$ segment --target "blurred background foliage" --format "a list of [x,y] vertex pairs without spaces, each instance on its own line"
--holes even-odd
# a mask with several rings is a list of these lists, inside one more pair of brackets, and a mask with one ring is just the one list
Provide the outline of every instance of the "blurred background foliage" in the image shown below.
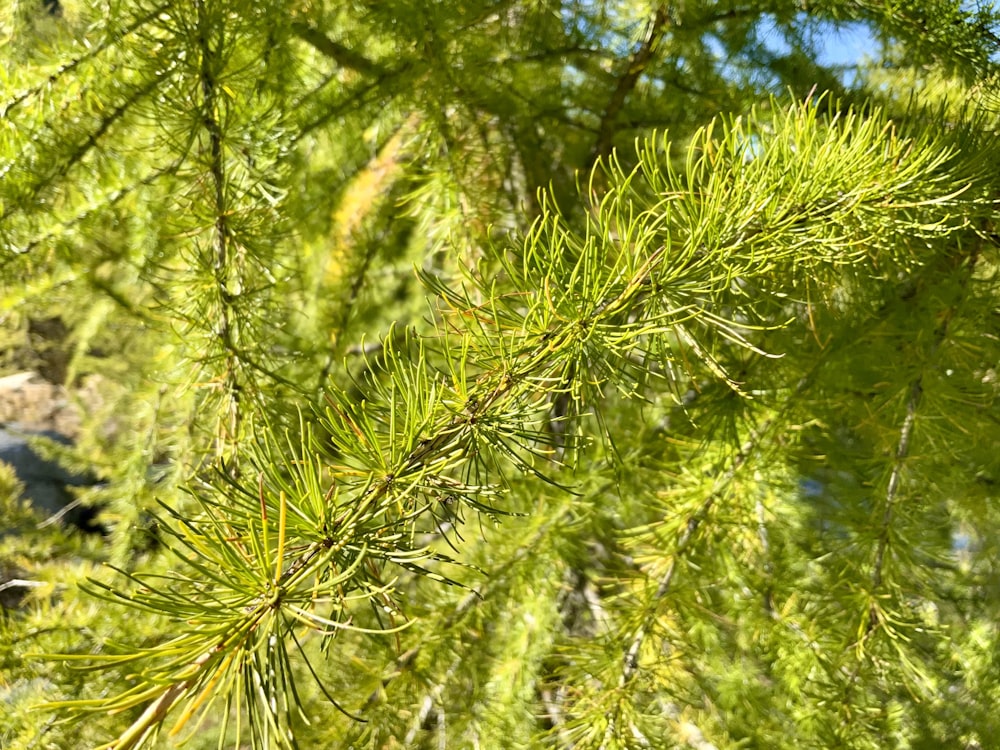
[[[550,0],[335,2],[313,0],[14,0],[0,15],[0,392],[1,415],[15,439],[87,480],[65,490],[98,528],[80,529],[23,499],[27,478],[0,466],[0,746],[14,748],[226,746],[607,748],[990,747],[998,735],[998,460],[997,115],[998,9],[964,2],[617,2]],[[851,63],[831,56],[836,39],[865,39],[869,54]]]

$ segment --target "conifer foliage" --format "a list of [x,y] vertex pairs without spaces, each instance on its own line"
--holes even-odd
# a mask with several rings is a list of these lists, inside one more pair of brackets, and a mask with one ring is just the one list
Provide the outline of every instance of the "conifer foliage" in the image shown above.
[[[9,747],[501,748],[984,747],[1000,735],[996,574],[1000,465],[997,210],[997,13],[959,2],[877,3],[362,2],[206,0],[35,1],[1,12],[0,269],[5,370],[16,371],[40,356],[30,337],[40,319],[61,320],[59,383],[71,394],[96,381],[100,399],[84,400],[77,444],[54,457],[101,480],[78,499],[98,507],[106,538],[87,537],[34,517],[12,472],[2,474],[1,593],[27,588],[25,597],[3,597],[0,743]],[[865,27],[884,44],[885,64],[859,67],[852,79],[819,61],[816,35]]]

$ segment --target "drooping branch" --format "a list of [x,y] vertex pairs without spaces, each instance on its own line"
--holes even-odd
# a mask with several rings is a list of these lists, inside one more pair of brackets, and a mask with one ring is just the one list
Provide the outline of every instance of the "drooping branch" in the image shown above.
[[[892,545],[892,528],[901,498],[905,472],[911,458],[912,446],[920,409],[924,403],[924,376],[929,367],[924,367],[908,384],[905,409],[884,495],[882,512],[877,531],[878,535],[872,560],[868,606],[862,620],[863,625],[855,646],[858,657],[843,687],[842,701],[848,706],[852,699],[851,693],[857,689],[865,662],[864,653],[881,629],[885,629],[893,640],[898,640],[898,636],[892,632],[891,615],[888,619],[879,600],[886,592],[886,564]],[[948,338],[951,325],[965,299],[965,292],[974,274],[979,256],[978,241],[968,256],[957,255],[950,259],[950,270],[954,270],[964,263],[958,285],[958,297],[937,318],[938,322],[929,345],[925,362],[932,364],[936,354]],[[842,726],[849,720],[845,714]]]
[[[890,533],[894,512],[899,499],[905,467],[910,455],[917,414],[923,399],[924,389],[923,382],[924,374],[920,371],[910,383],[907,399],[905,415],[900,430],[892,468],[886,488],[884,506],[872,568],[871,581],[874,593],[882,587],[885,560],[890,544]],[[962,301],[961,297],[956,302],[947,308],[939,318],[930,347],[929,356],[933,357],[947,338],[950,325]],[[963,294],[975,270],[978,259],[978,250],[964,261],[966,265],[961,279],[960,294]],[[865,630],[866,637],[871,634],[881,620],[874,605],[870,609]]]
[[[679,562],[691,551],[691,546],[696,533],[713,508],[723,497],[740,471],[757,450],[775,422],[772,418],[764,421],[748,440],[743,444],[731,460],[729,467],[717,477],[711,491],[695,511],[688,518],[676,542],[668,565],[660,579],[652,599],[654,603],[664,600],[672,586]],[[624,691],[634,679],[639,669],[639,654],[650,632],[649,621],[643,620],[628,641],[617,686],[618,690]],[[601,748],[610,747],[618,729],[615,715],[610,715]]]
[[242,388],[239,375],[238,331],[232,302],[239,292],[234,293],[233,288],[242,286],[242,253],[234,252],[235,240],[230,224],[230,208],[227,196],[227,179],[224,152],[224,134],[220,116],[218,68],[223,58],[223,50],[211,45],[214,36],[216,45],[221,45],[222,35],[216,33],[215,22],[210,16],[204,0],[198,0],[198,37],[200,58],[201,121],[208,137],[208,169],[211,183],[214,221],[212,271],[220,300],[219,317],[213,329],[226,353],[226,365],[224,386],[227,416],[219,448],[227,444],[230,448],[230,470],[238,471],[235,456],[242,418],[241,408]]

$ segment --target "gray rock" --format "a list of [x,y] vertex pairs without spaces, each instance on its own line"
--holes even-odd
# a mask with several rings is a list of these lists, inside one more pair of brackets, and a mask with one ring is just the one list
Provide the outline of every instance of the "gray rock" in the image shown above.
[[47,430],[26,430],[14,424],[0,426],[0,460],[12,466],[17,477],[24,487],[23,495],[39,513],[87,531],[104,532],[103,528],[95,521],[98,510],[78,504],[68,488],[93,486],[100,483],[94,476],[71,472],[55,462],[40,455],[31,442],[35,438],[44,438],[63,445],[71,445],[71,441],[62,434]]

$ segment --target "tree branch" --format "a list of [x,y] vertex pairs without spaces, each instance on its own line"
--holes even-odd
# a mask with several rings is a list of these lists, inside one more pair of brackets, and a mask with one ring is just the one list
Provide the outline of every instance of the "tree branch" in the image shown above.
[[334,60],[340,66],[364,74],[384,75],[386,71],[381,66],[359,53],[330,38],[320,30],[300,21],[292,21],[291,29],[295,35],[318,51]]
[[630,58],[627,68],[619,78],[601,120],[598,131],[598,137],[588,162],[591,166],[611,154],[616,119],[623,107],[627,97],[634,90],[639,78],[649,65],[653,58],[667,26],[670,21],[670,15],[667,4],[660,4],[652,18],[648,22],[643,41]]

